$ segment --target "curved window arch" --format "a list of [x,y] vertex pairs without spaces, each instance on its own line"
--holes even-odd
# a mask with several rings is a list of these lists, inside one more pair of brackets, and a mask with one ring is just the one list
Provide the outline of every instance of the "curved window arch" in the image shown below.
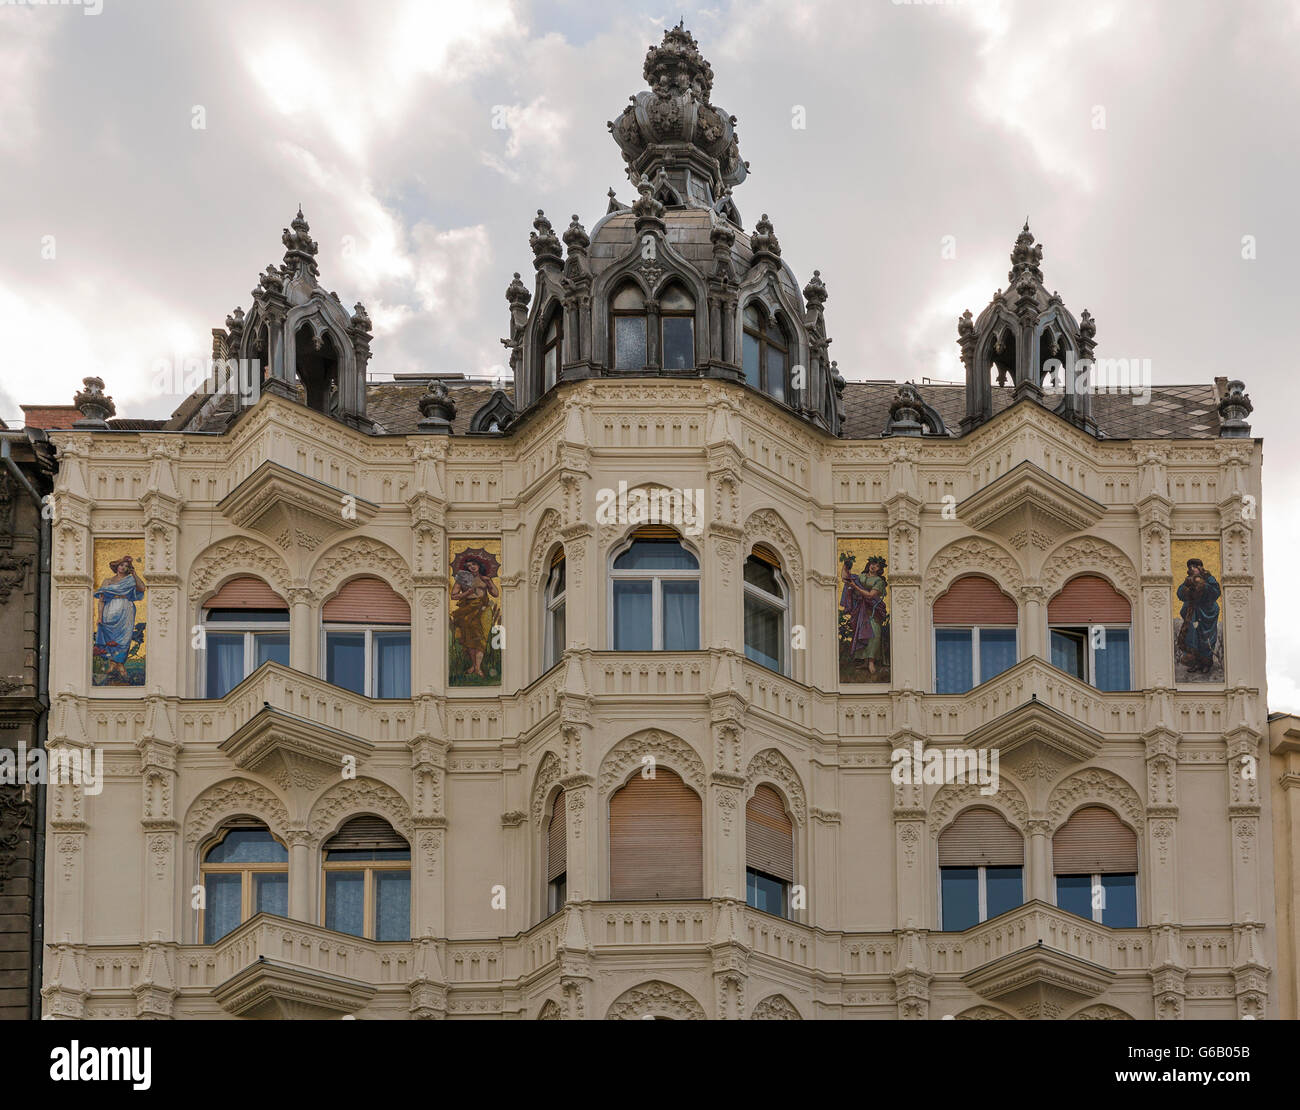
[[266,827],[251,821],[233,821],[224,826],[204,851],[200,871],[200,880],[204,890],[204,901],[201,913],[201,933],[204,944],[213,944],[255,914],[265,912],[284,917],[288,915],[288,849]]
[[242,576],[227,581],[216,594],[205,603],[202,611],[203,649],[200,655],[202,697],[212,699],[223,697],[263,663],[270,661],[290,666],[289,613],[287,603],[260,579],[252,576]]
[[791,342],[785,328],[779,318],[770,316],[758,301],[750,301],[743,314],[742,366],[747,384],[782,401],[787,400]]
[[794,848],[793,825],[782,797],[775,788],[767,784],[759,784],[746,806],[746,881],[747,904],[756,909],[782,917],[789,917],[789,892],[794,880]]
[[691,369],[696,366],[694,329],[695,315],[695,300],[681,284],[674,283],[662,292],[659,298],[659,306],[661,339],[660,348],[662,369],[669,371]]
[[371,698],[409,698],[411,687],[411,624],[409,604],[386,582],[376,576],[362,576],[349,581],[324,604],[321,612],[325,679],[332,684]]
[[541,352],[542,390],[548,391],[555,386],[559,378],[563,354],[563,312],[557,306],[552,312],[544,332]]
[[543,596],[544,612],[543,655],[544,671],[548,671],[560,662],[567,647],[566,630],[566,606],[567,583],[565,553],[563,547],[557,547],[552,558]]
[[938,858],[940,873],[940,918],[942,931],[959,932],[1023,904],[1024,841],[1021,833],[1009,824],[1002,814],[987,806],[974,806],[963,811],[938,837]]
[[609,641],[614,651],[694,651],[700,648],[700,574],[698,560],[671,527],[655,525],[638,529],[611,561]]
[[744,607],[744,645],[747,658],[779,673],[787,674],[788,654],[786,650],[790,615],[789,593],[776,555],[764,545],[756,545],[746,560],[743,573]]
[[627,282],[618,289],[610,301],[610,364],[614,370],[644,370],[649,364],[649,357],[646,301],[640,288],[633,283]]
[[410,939],[410,848],[408,842],[380,817],[367,815],[350,818],[323,847],[323,873],[322,894],[324,927],[335,931],[378,941],[401,941]]
[[982,575],[972,574],[959,577],[933,605],[935,693],[964,693],[1010,668],[1018,659],[1018,611],[1015,601],[1003,592],[993,580]]
[[1055,833],[1052,846],[1056,904],[1062,909],[1098,923],[1117,928],[1136,928],[1138,923],[1137,887],[1138,849],[1136,834],[1111,810],[1102,806],[1092,805],[1079,808]]
[[702,799],[676,773],[661,764],[656,766],[651,778],[638,771],[609,800],[610,899],[614,900],[647,901],[662,899],[697,899],[703,897],[703,844]]
[[1131,689],[1131,607],[1128,600],[1099,575],[1085,574],[1071,579],[1049,602],[1047,609],[1051,664],[1102,691],[1126,691]]

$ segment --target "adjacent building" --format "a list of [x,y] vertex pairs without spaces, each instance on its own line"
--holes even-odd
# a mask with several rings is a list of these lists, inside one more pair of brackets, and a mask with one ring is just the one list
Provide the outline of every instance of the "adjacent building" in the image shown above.
[[1259,516],[1261,452],[1240,381],[1153,387],[1131,366],[1096,362],[1097,323],[1049,289],[1029,225],[1015,238],[1006,286],[956,325],[966,385],[849,381],[829,357],[828,283],[790,270],[770,216],[743,219],[737,197],[746,175],[730,113],[712,103],[712,70],[681,26],[647,52],[644,88],[610,126],[633,185],[591,224],[533,219],[531,280],[508,283],[509,388],[436,375],[370,383],[371,320],[322,285],[310,227],[300,211],[283,234],[284,258],[213,334],[214,379],[165,421],[111,424],[101,382],[87,381],[78,427],[49,431],[61,461],[53,496],[52,748],[84,771],[102,753],[102,791],[69,781],[50,788],[44,1010],[49,1017],[670,1018],[1238,1018],[1279,1014],[1269,780]]

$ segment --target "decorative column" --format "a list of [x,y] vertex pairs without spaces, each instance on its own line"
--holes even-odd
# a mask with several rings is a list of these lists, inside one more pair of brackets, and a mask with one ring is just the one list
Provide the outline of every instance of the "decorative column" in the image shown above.
[[1027,853],[1028,869],[1028,882],[1026,892],[1026,899],[1039,899],[1050,903],[1054,903],[1053,880],[1050,858],[1050,823],[1047,819],[1034,816],[1027,821],[1028,839]]
[[1180,928],[1166,920],[1152,929],[1151,975],[1152,980],[1154,1015],[1157,1020],[1179,1020],[1183,1018],[1186,995],[1186,966],[1184,960]]
[[909,922],[907,927],[895,932],[895,964],[891,977],[894,983],[899,1019],[923,1020],[929,1017],[929,987],[932,976],[928,968],[927,932],[914,927],[914,923]]
[[1138,498],[1139,540],[1141,551],[1141,608],[1133,617],[1133,631],[1141,640],[1134,647],[1135,658],[1141,659],[1141,671],[1134,676],[1136,687],[1158,690],[1171,690],[1173,686],[1173,649],[1171,631],[1171,607],[1170,528],[1172,503],[1168,496],[1168,484],[1164,455],[1153,447],[1142,459],[1138,477]]
[[744,700],[739,693],[743,680],[740,657],[731,652],[715,659],[709,694],[712,767],[706,792],[705,853],[706,867],[704,893],[705,897],[744,900],[746,896],[746,868],[744,831],[746,782],[743,769]]
[[141,766],[142,798],[141,828],[147,851],[144,871],[143,937],[160,937],[168,941],[184,942],[182,922],[176,918],[177,892],[183,881],[183,867],[179,856],[180,828],[174,809],[177,778],[176,765],[181,746],[175,737],[168,700],[156,694],[147,697],[145,726],[136,744]]
[[742,1020],[745,1016],[749,949],[744,943],[743,903],[729,898],[717,906],[712,938],[709,944],[715,990],[715,1020]]
[[306,674],[316,674],[315,658],[318,635],[313,612],[320,599],[316,593],[306,586],[296,585],[287,590],[290,609],[290,664],[292,668]]
[[1179,812],[1178,797],[1178,734],[1166,726],[1171,714],[1170,697],[1167,691],[1158,691],[1149,696],[1147,707],[1148,727],[1143,734],[1146,756],[1147,777],[1145,839],[1141,857],[1146,860],[1147,921],[1181,921],[1177,880],[1178,870],[1177,833]]
[[895,447],[890,486],[896,492],[884,502],[888,514],[890,623],[891,635],[890,644],[892,685],[897,689],[914,687],[916,678],[926,672],[923,663],[926,621],[922,617],[920,549],[920,525],[923,506],[918,490],[915,448],[901,442]]
[[596,755],[589,741],[592,729],[591,712],[594,702],[588,691],[582,664],[588,653],[570,653],[565,664],[565,685],[559,696],[559,722],[561,750],[559,783],[565,792],[566,818],[566,895],[570,904],[600,900],[599,829],[597,783],[588,760],[595,760]]
[[[910,782],[892,782],[892,810],[895,832],[894,852],[895,918],[898,927],[914,929],[933,920],[926,891],[934,884],[923,877],[935,872],[927,858],[927,815],[924,786],[917,773],[912,773]],[[886,773],[896,766],[891,753],[902,750],[911,755],[915,743],[925,743],[921,697],[916,691],[896,692],[893,698],[894,720],[898,728],[890,738],[891,758]]]
[[447,820],[445,813],[446,764],[450,741],[446,739],[443,726],[442,699],[427,694],[416,697],[416,734],[407,745],[411,753],[413,842],[412,847],[412,909],[414,937],[445,937],[446,870],[444,849]]
[[[175,472],[178,447],[174,440],[160,439],[149,444],[151,467],[148,490],[139,500],[143,511],[145,540],[145,573],[148,585],[149,625],[149,653],[152,659],[150,686],[165,693],[178,695],[184,692],[190,654],[190,630],[185,619],[177,615],[181,612],[181,579],[177,571],[177,558],[181,501]],[[160,668],[165,665],[170,668],[160,682]]]
[[1032,658],[1047,659],[1048,655],[1045,640],[1047,594],[1045,587],[1034,585],[1020,587],[1018,599],[1021,613],[1020,648],[1019,655],[1021,659]]
[[316,842],[309,829],[303,825],[295,823],[286,828],[285,835],[288,842],[289,866],[289,882],[287,914],[290,919],[307,922],[313,921],[317,917],[312,895],[314,874],[312,863]]

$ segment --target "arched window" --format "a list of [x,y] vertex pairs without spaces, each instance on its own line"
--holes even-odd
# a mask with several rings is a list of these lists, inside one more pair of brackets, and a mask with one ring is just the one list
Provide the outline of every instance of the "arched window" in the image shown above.
[[749,385],[783,401],[787,398],[790,342],[779,320],[770,317],[757,302],[752,302],[744,310],[743,323],[742,365],[746,381]]
[[756,909],[782,917],[789,917],[789,891],[794,879],[794,856],[793,825],[779,793],[769,785],[760,784],[746,806],[746,852],[747,904]]
[[643,370],[649,365],[649,357],[647,339],[647,313],[643,294],[636,285],[629,283],[621,287],[612,300],[610,306],[610,350],[611,364],[615,370]]
[[410,609],[408,603],[385,582],[377,577],[368,576],[350,580],[322,608],[325,681],[365,696],[377,698],[409,698],[411,685],[411,652]]
[[639,528],[630,541],[614,559],[611,567],[610,640],[615,651],[691,651],[699,649],[699,565],[697,559],[681,542],[676,533],[670,527],[654,525]]
[[990,579],[979,575],[969,575],[959,579],[935,602],[933,609],[935,680],[935,693],[964,693],[1013,666],[1017,660],[1017,604]]
[[352,818],[324,846],[323,918],[326,929],[379,941],[404,941],[410,939],[410,845],[382,818],[370,816]]
[[549,670],[560,662],[567,645],[566,634],[566,565],[564,549],[559,547],[553,557],[544,592],[544,642],[543,647],[544,669]]
[[547,876],[547,914],[557,913],[565,905],[567,889],[567,805],[565,792],[560,791],[554,800],[547,830],[546,872]]
[[694,324],[695,301],[680,285],[671,285],[660,297],[662,367],[666,370],[692,369],[695,365]]
[[304,391],[307,406],[326,415],[334,412],[337,406],[339,382],[339,351],[331,332],[325,330],[318,336],[305,321],[295,334],[295,373]]
[[1057,906],[1084,918],[1115,928],[1136,928],[1138,923],[1137,906],[1138,849],[1136,835],[1110,810],[1101,806],[1087,806],[1076,811],[1053,837],[1053,864]]
[[201,866],[201,881],[204,888],[204,903],[201,911],[203,944],[213,944],[256,913],[264,912],[284,917],[288,912],[288,855],[286,847],[264,826],[250,822],[246,824],[231,824],[220,831],[217,838],[205,851]]
[[270,660],[288,667],[290,660],[289,614],[286,602],[258,578],[247,576],[229,580],[203,607],[202,697],[221,698],[262,664]]
[[788,595],[776,556],[770,549],[760,545],[754,548],[744,567],[744,635],[745,653],[748,658],[779,673],[786,673],[789,605]]
[[962,931],[1023,904],[1024,845],[1022,836],[995,809],[977,806],[965,810],[940,835],[938,844],[942,930],[946,932]]
[[700,797],[674,772],[660,765],[637,773],[611,797],[609,810],[610,892],[611,900],[644,901],[660,899],[697,899],[703,897],[703,860],[702,809]]
[[1104,691],[1126,691],[1131,689],[1130,648],[1131,607],[1129,601],[1099,575],[1081,575],[1071,580],[1048,604],[1048,613],[1051,663],[1055,666]]
[[562,359],[563,331],[562,313],[558,308],[553,311],[544,335],[542,353],[542,387],[544,391],[550,390],[557,382]]

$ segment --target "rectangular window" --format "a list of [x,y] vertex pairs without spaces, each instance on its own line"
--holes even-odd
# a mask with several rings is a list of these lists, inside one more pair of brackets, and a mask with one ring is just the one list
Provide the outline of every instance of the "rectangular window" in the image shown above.
[[986,682],[1012,667],[1016,661],[1016,647],[1017,633],[1014,628],[980,628],[979,633],[979,682]]
[[755,389],[761,389],[760,342],[758,338],[745,332],[743,337],[742,350],[743,369],[746,382]]
[[1086,657],[1088,640],[1086,630],[1082,629],[1054,629],[1050,633],[1051,643],[1050,648],[1052,665],[1082,681],[1087,681]]
[[1092,875],[1057,875],[1056,880],[1057,907],[1087,919],[1092,919]]
[[786,917],[787,883],[751,868],[747,868],[747,904],[753,908],[777,916]]
[[326,894],[326,912],[325,928],[359,937],[364,936],[364,899],[365,873],[361,871],[330,871],[325,872]]
[[747,591],[745,596],[744,615],[745,655],[751,660],[779,673],[783,672],[784,610],[765,603]]
[[371,629],[355,627],[336,627],[326,627],[324,639],[325,679],[332,684],[370,698],[410,698],[411,650],[410,630],[406,628],[383,627]]
[[1131,689],[1130,666],[1130,628],[1099,625],[1074,627],[1050,627],[1051,661],[1054,666],[1103,691],[1126,691]]
[[548,914],[556,913],[565,905],[567,898],[567,873],[562,873],[548,884]]
[[1018,866],[985,867],[986,907],[986,919],[991,918],[1015,908],[1023,903],[1022,876],[1023,868]]
[[653,581],[639,580],[617,581],[613,583],[614,623],[614,649],[622,651],[653,651]]
[[769,346],[767,352],[767,375],[766,390],[770,395],[779,400],[785,400],[785,353],[777,348]]
[[686,581],[676,581],[667,578],[661,582],[663,614],[663,651],[693,651],[699,649],[699,584],[698,580]]
[[1017,660],[1017,630],[1009,627],[975,628],[941,628],[935,628],[935,693],[954,694],[965,693],[978,684],[988,681],[1013,666]]
[[979,923],[979,868],[941,868],[942,927],[944,932],[960,932]]
[[[203,695],[207,698],[222,698],[258,667],[269,661],[285,666],[290,664],[288,621],[287,610],[210,610],[205,615],[204,650],[202,660]],[[281,627],[268,629],[247,626],[273,624]],[[239,623],[246,627],[230,627]]]
[[288,873],[277,873],[253,874],[254,890],[254,913],[265,912],[287,917]]
[[373,671],[372,688],[374,697],[406,699],[410,697],[411,651],[410,630],[387,632],[372,632]]
[[347,632],[329,631],[326,635],[326,682],[361,695],[365,695],[365,632]]
[[1137,928],[1137,897],[1136,874],[1130,873],[1056,875],[1056,901],[1058,907],[1076,915],[1113,928]]
[[238,872],[224,873],[210,873],[205,876],[204,944],[212,944],[238,926],[242,919],[242,874]]
[[693,325],[695,321],[690,317],[663,317],[662,322],[663,348],[663,368],[672,370],[693,368],[695,364]]
[[373,874],[375,905],[375,939],[379,941],[401,941],[410,939],[410,870],[374,870]]
[[643,370],[647,364],[647,349],[646,318],[642,316],[616,316],[614,320],[615,326],[615,369],[632,370]]

